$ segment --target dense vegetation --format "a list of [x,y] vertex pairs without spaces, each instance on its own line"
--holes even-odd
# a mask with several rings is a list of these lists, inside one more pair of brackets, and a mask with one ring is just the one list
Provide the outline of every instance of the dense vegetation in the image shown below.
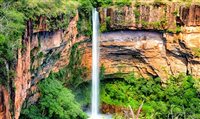
[[123,79],[119,80],[115,79],[102,85],[101,98],[102,103],[116,106],[127,107],[130,105],[136,112],[140,105],[144,101],[141,114],[140,118],[153,119],[179,118],[183,118],[196,119],[200,118],[200,93],[198,87],[200,87],[195,85],[195,81],[199,81],[196,78],[196,80],[190,76],[180,75],[176,77],[173,76],[168,79],[166,84],[162,84],[160,78],[151,79],[137,78],[134,77],[134,74],[130,74]]
[[26,118],[35,119],[48,119],[52,118],[57,119],[86,119],[87,116],[82,112],[82,109],[81,109],[79,104],[75,101],[74,96],[69,89],[65,88],[60,81],[55,78],[54,75],[50,75],[49,77],[39,83],[38,87],[41,94],[41,96],[37,103],[38,104],[35,104],[25,108],[21,113],[21,118],[24,119],[22,118],[28,119]]
[[7,87],[9,86],[14,75],[13,72],[14,66],[13,62],[16,62],[16,57],[15,52],[17,51],[16,47],[19,47],[19,40],[22,36],[23,29],[25,28],[24,23],[24,15],[20,12],[19,12],[15,9],[14,9],[7,3],[2,2],[4,1],[0,1],[0,67],[1,65],[0,74],[0,84],[6,85]]
[[[79,18],[78,27],[79,35],[84,35],[90,37],[92,36],[91,12],[93,7],[107,7],[112,5],[121,6],[131,6],[131,0],[17,0],[0,0],[0,77],[0,84],[8,88],[9,92],[14,91],[15,87],[13,81],[15,74],[14,72],[17,60],[17,51],[19,48],[24,49],[25,47],[22,41],[24,38],[27,26],[26,25],[28,21],[32,23],[32,27],[31,30],[40,30],[40,23],[42,18],[42,24],[46,25],[45,30],[52,31],[60,29],[66,30],[70,21],[76,14],[78,9]],[[194,83],[196,81],[190,76],[185,76],[171,77],[165,85],[161,87],[161,82],[159,78],[153,79],[135,78],[133,74],[129,75],[120,80],[106,81],[102,83],[101,102],[107,104],[117,106],[128,107],[129,105],[135,110],[138,108],[142,101],[144,101],[141,117],[152,118],[165,118],[169,117],[190,118],[200,118],[200,91],[199,86]],[[76,118],[84,119],[86,116],[80,107],[84,105],[88,106],[90,99],[90,83],[85,81],[87,68],[81,66],[81,50],[78,50],[78,44],[75,44],[71,50],[70,61],[68,65],[57,73],[51,73],[49,77],[39,82],[38,89],[41,96],[35,104],[31,105],[25,105],[21,113],[21,118],[40,119],[58,118],[65,119],[78,119]],[[106,18],[106,23],[101,30],[106,31],[106,25],[110,23],[110,18]],[[161,0],[155,0],[155,4],[161,4]],[[196,49],[196,56],[198,56],[199,49]],[[135,11],[136,17],[139,17],[139,13]],[[74,98],[74,96],[70,90],[76,93]],[[77,104],[77,101],[82,104]],[[157,23],[156,26],[161,24]],[[13,104],[10,105],[14,108]],[[9,97],[15,97],[13,95]]]
[[[70,20],[75,14],[77,7],[82,5],[77,1],[75,0],[62,0],[56,1],[58,0],[52,0],[48,2],[39,0],[22,0],[18,1],[10,0],[9,1],[5,0],[1,0],[0,3],[0,67],[1,65],[0,74],[1,74],[0,79],[0,84],[1,84],[5,85],[9,90],[9,86],[11,89],[13,85],[12,80],[14,77],[14,70],[17,59],[17,52],[18,48],[25,48],[24,43],[23,45],[21,40],[25,38],[25,34],[26,24],[28,21],[32,22],[32,28],[28,28],[31,29],[38,29],[39,23],[41,18],[45,19],[43,24],[47,24],[46,30],[65,29],[66,29]],[[29,34],[30,36],[31,38],[31,34]]]
[[[89,15],[91,14],[92,6],[91,2],[88,0],[87,2],[91,4],[89,8],[86,6],[88,5],[85,0],[47,0],[17,0],[19,1],[11,0],[0,0],[0,67],[1,65],[0,74],[0,84],[6,87],[11,97],[10,102],[10,111],[13,117],[15,111],[13,102],[15,97],[15,87],[14,83],[15,71],[17,60],[17,53],[18,49],[22,49],[22,55],[26,51],[26,47],[24,43],[27,33],[29,36],[27,37],[31,38],[34,30],[41,30],[54,31],[60,29],[66,30],[70,21],[76,14],[77,10],[81,10],[80,14],[84,17],[85,21],[90,25],[84,28],[86,29],[80,29],[80,32],[85,33],[85,30],[89,30],[90,33],[84,34],[90,36],[91,34],[91,25]],[[46,81],[39,83],[39,88],[42,96],[36,105],[29,107],[23,111],[23,117],[28,118],[55,118],[84,118],[83,114],[79,106],[74,100],[73,96],[69,90],[63,87],[66,82],[62,83],[55,78],[55,80],[50,77]],[[78,77],[69,76],[69,78],[73,79]],[[47,99],[50,99],[54,102],[48,102]],[[54,99],[54,97],[58,97],[59,101]],[[85,23],[81,23],[83,28],[85,25]],[[81,69],[79,70],[73,70],[79,73]],[[46,93],[53,94],[48,96]],[[31,23],[29,27],[27,23]],[[49,85],[46,85],[48,81]],[[29,115],[25,114],[32,113]]]
[[[82,52],[80,52],[84,50],[78,48],[78,47],[80,43],[78,43],[71,47],[70,59],[69,64],[64,68],[60,70],[56,73],[51,73],[48,78],[44,79],[37,85],[39,89],[38,91],[41,95],[41,96],[38,101],[34,104],[30,105],[28,102],[24,104],[21,114],[20,118],[41,119],[45,118],[72,119],[82,119],[86,118],[86,114],[82,112],[82,107],[83,105],[87,105],[90,99],[87,95],[91,95],[87,93],[82,94],[84,93],[79,91],[87,85],[87,89],[89,89],[89,87],[88,82],[84,83],[86,68],[81,65],[81,60]],[[81,96],[83,96],[87,97],[84,101]],[[36,92],[32,92],[34,96],[34,94]],[[74,93],[75,95],[77,97],[74,97]],[[71,92],[72,89],[73,95]]]
[[[25,47],[21,44],[21,41],[25,32],[26,25],[27,21],[31,21],[33,26],[32,30],[34,29],[35,30],[40,29],[39,26],[42,18],[42,24],[46,25],[45,30],[51,30],[51,31],[59,29],[66,29],[70,21],[76,13],[77,9],[81,11],[79,12],[80,16],[80,21],[79,25],[80,33],[82,33],[86,35],[91,35],[91,23],[90,19],[92,8],[92,4],[90,0],[49,0],[48,2],[45,0],[23,0],[17,1],[11,0],[9,1],[5,0],[1,0],[0,3],[0,48],[1,50],[0,55],[1,57],[0,62],[0,66],[6,68],[5,64],[6,65],[7,65],[12,69],[13,60],[14,61],[16,61],[16,57],[17,48],[21,48]],[[7,74],[9,74],[6,69],[2,69],[0,72],[2,74],[1,78],[3,78],[0,83],[4,83],[2,81],[8,78]]]

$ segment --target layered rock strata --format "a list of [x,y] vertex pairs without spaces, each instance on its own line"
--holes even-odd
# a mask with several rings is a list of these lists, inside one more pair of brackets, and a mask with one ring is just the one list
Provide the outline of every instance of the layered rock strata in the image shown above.
[[[180,3],[162,4],[141,4],[134,4],[128,7],[118,7],[100,8],[100,19],[101,25],[100,30],[107,31],[101,34],[100,38],[100,50],[101,58],[100,62],[106,69],[105,73],[108,75],[118,73],[120,72],[123,73],[135,72],[138,76],[147,77],[161,77],[161,79],[165,80],[171,75],[177,75],[181,73],[193,75],[195,77],[200,77],[200,11],[200,7],[198,4],[184,5]],[[92,45],[88,44],[85,55],[84,54],[83,64],[89,68],[91,65],[91,46]]]

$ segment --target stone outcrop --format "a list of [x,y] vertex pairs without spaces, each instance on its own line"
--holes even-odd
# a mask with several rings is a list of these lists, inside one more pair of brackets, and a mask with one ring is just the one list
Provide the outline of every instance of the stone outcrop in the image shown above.
[[9,104],[10,96],[8,90],[2,85],[0,85],[0,119],[11,119],[10,108],[10,102]]
[[[182,47],[183,42],[178,40],[173,34],[163,34],[158,32],[140,31],[112,31],[114,32],[105,33],[101,35],[100,40],[100,64],[104,66],[106,70],[105,72],[107,76],[108,75],[119,73],[125,73],[134,72],[140,76],[146,77],[151,76],[156,77],[158,76],[165,80],[169,75],[176,75],[180,73],[185,73],[185,74],[189,73],[198,76],[198,70],[191,70],[192,67],[188,65],[190,65],[194,59],[192,53],[189,49]],[[83,56],[83,64],[89,68],[91,65],[91,47],[89,43],[85,52],[86,52]]]
[[121,7],[115,7],[115,6],[107,8],[101,8],[99,9],[100,13],[100,17],[101,25],[105,25],[107,26],[109,30],[128,29],[138,29],[159,30],[165,30],[174,31],[181,26],[200,26],[200,5],[193,3],[189,6],[182,3],[175,3],[171,2],[167,4],[158,4],[152,3],[148,4],[140,3],[136,3],[131,6]]
[[16,67],[16,78],[13,80],[15,88],[11,91],[6,89],[4,86],[0,86],[0,119],[9,119],[13,118],[17,119],[19,118],[21,109],[24,102],[26,99],[25,106],[32,104],[36,102],[40,96],[37,90],[36,84],[42,79],[47,77],[51,71],[56,72],[58,71],[67,65],[69,61],[70,48],[76,43],[86,38],[82,36],[77,38],[78,31],[77,30],[78,12],[73,19],[72,18],[66,30],[49,31],[45,31],[46,26],[41,24],[38,30],[33,28],[31,21],[28,21],[26,31],[22,41],[22,43],[25,47],[18,50],[18,57]]
[[[100,64],[104,66],[106,70],[105,72],[107,76],[108,75],[119,73],[124,73],[135,72],[138,76],[147,77],[155,77],[159,76],[164,80],[168,78],[168,76],[173,75],[177,75],[181,73],[190,74],[196,77],[200,77],[200,35],[200,6],[193,4],[190,6],[182,5],[179,3],[172,3],[167,5],[166,4],[156,5],[155,4],[149,5],[133,5],[129,7],[119,7],[99,8],[100,16],[101,28],[106,26],[106,27],[109,32],[102,33],[100,37]],[[86,49],[86,52],[83,57],[83,64],[89,68],[91,65],[91,46],[89,43]],[[155,32],[150,32],[153,30]]]
[[32,31],[31,28],[32,26],[31,21],[28,21],[27,26],[26,32],[25,33],[24,38],[21,43],[27,47],[22,50],[23,49],[18,49],[18,56],[16,70],[16,78],[14,80],[15,90],[11,96],[12,97],[13,95],[14,99],[14,101],[12,98],[14,105],[15,106],[11,108],[15,109],[13,111],[14,118],[17,119],[19,117],[21,109],[22,104],[26,97],[27,93],[27,89],[29,89],[31,84],[31,73],[29,69],[30,69],[31,61],[30,57],[31,47],[31,41],[30,43]]
[[70,22],[67,29],[65,30],[59,30],[52,32],[46,31],[34,32],[30,44],[31,42],[31,54],[30,52],[31,58],[30,70],[31,72],[31,85],[28,91],[28,95],[26,97],[26,104],[23,106],[27,106],[36,102],[40,96],[40,95],[37,90],[36,84],[42,79],[48,77],[49,73],[52,72],[57,72],[61,69],[68,65],[69,61],[69,57],[71,48],[74,44],[81,41],[87,38],[83,36],[77,37],[78,32],[77,27],[77,23],[79,18],[78,13],[75,16]]

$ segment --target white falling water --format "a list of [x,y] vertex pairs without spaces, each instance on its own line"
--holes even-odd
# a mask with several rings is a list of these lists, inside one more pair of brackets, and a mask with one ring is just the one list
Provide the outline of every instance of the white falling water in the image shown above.
[[98,41],[99,43],[98,37],[99,39],[99,30],[98,32],[99,26],[99,15],[96,9],[97,8],[93,9],[92,13],[93,29],[92,46],[92,100],[91,117],[92,119],[96,119],[98,118],[99,108],[99,45]]

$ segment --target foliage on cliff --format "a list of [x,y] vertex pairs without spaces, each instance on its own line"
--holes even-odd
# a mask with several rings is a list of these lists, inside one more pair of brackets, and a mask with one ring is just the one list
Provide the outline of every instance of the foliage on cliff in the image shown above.
[[125,77],[124,80],[115,80],[108,83],[102,84],[101,100],[103,104],[104,103],[117,106],[128,107],[128,105],[131,105],[134,110],[136,111],[141,103],[145,100],[142,110],[142,116],[147,118],[150,119],[154,118],[165,119],[169,117],[172,118],[194,118],[196,119],[200,117],[200,110],[199,112],[200,106],[200,93],[197,89],[195,85],[195,80],[199,80],[193,78],[189,76],[180,75],[176,77],[171,77],[164,86],[161,86],[161,81],[159,78],[153,79],[135,78],[133,74],[129,74],[131,75]]
[[127,6],[131,5],[132,0],[90,0],[94,7],[106,7],[115,5],[120,6]]
[[[8,88],[8,85],[13,85],[12,80],[14,77],[14,71],[17,60],[17,50],[20,48],[24,49],[27,47],[22,43],[22,39],[25,39],[24,35],[28,32],[26,29],[27,27],[30,29],[31,33],[28,35],[31,37],[33,33],[33,30],[49,30],[53,31],[59,29],[66,29],[70,21],[75,14],[79,10],[80,17],[78,25],[80,30],[80,34],[83,34],[89,36],[91,35],[91,18],[92,4],[90,0],[52,0],[29,0],[13,1],[1,0],[0,3],[0,58],[0,66],[2,67],[0,71],[0,84],[6,85]],[[28,21],[32,24],[29,27],[27,25]]]
[[87,104],[90,103],[90,91],[91,91],[90,87],[90,83],[87,81],[86,80],[87,72],[87,68],[81,65],[82,58],[82,54],[84,50],[85,49],[80,48],[79,46],[81,42],[79,43],[74,44],[70,50],[69,62],[67,66],[55,73],[51,73],[50,76],[51,78],[56,79],[62,82],[64,86],[72,90],[73,94],[75,94],[75,97],[81,106],[89,105]]
[[79,4],[77,1],[73,0],[67,0],[69,1],[63,0],[47,0],[49,1],[43,0],[25,0],[23,1],[19,1],[15,2],[14,7],[16,7],[16,9],[25,15],[25,19],[27,20],[31,20],[33,23],[34,29],[40,29],[39,26],[40,28],[39,24],[46,25],[45,30],[50,30],[63,29],[67,28],[69,22],[76,12],[76,10]]
[[71,52],[70,51],[69,61],[68,65],[62,69],[59,70],[59,72],[53,73],[51,73],[51,76],[60,81],[64,83],[62,84],[72,89],[76,89],[79,85],[85,81],[87,68],[83,66],[82,66],[81,62],[82,56],[82,52],[83,54],[84,49],[80,49],[79,47],[79,43],[75,43],[77,44],[74,44],[70,50]]
[[[70,61],[68,65],[64,68],[59,70],[59,72],[53,73],[50,74],[49,77],[40,82],[39,83],[38,85],[41,96],[37,102],[36,104],[29,106],[31,105],[25,103],[23,109],[21,113],[21,118],[29,118],[33,119],[38,118],[46,118],[71,119],[78,119],[76,118],[82,119],[86,118],[85,114],[82,111],[81,107],[79,107],[86,103],[83,102],[86,102],[81,99],[80,100],[77,94],[81,95],[80,94],[80,88],[83,88],[85,84],[83,84],[84,78],[85,67],[81,66],[81,49],[78,49],[79,44],[75,44],[71,49],[70,57]],[[75,98],[74,96],[69,89],[70,88],[73,92],[77,92]],[[77,98],[78,98],[79,103],[76,102]],[[82,93],[81,96],[85,96]],[[88,101],[90,99],[86,99],[88,103]]]
[[41,96],[37,104],[31,106],[23,110],[20,118],[41,119],[48,119],[53,118],[58,119],[84,119],[87,117],[86,116],[81,109],[79,104],[75,101],[74,97],[70,90],[64,87],[60,81],[54,78],[54,76],[50,75],[49,77],[39,83],[39,90],[41,94]]
[[[27,40],[32,38],[33,32],[44,30],[54,31],[58,29],[63,29],[63,30],[67,29],[69,23],[72,18],[77,13],[78,9],[83,4],[76,0],[16,0],[0,0],[0,67],[1,65],[0,74],[0,86],[4,85],[9,93],[10,108],[10,112],[13,118],[16,110],[13,102],[15,101],[16,91],[15,81],[14,78],[16,73],[15,72],[17,61],[17,54],[18,50],[23,54],[26,49],[26,44],[25,44]],[[30,80],[32,79],[27,79]]]
[[24,23],[24,15],[11,7],[10,5],[3,2],[0,5],[0,64],[1,68],[0,73],[0,83],[8,86],[9,81],[13,76],[12,69],[13,71],[14,66],[13,62],[15,62],[16,56],[15,52],[17,51],[16,47],[19,47],[19,43],[18,42],[22,35],[23,30],[25,27],[23,23]]
[[115,6],[120,6],[118,7],[125,6],[130,6],[132,2],[133,3],[142,3],[146,4],[147,2],[155,5],[158,6],[173,2],[181,2],[187,4],[185,5],[190,4],[193,2],[200,2],[199,0],[148,0],[150,1],[142,0],[90,0],[93,4],[93,6],[98,7],[96,6],[100,7],[104,7]]
[[[77,8],[81,4],[77,1],[73,0],[68,1],[64,0],[48,0],[50,1],[42,0],[33,0],[35,1],[29,0],[13,1],[1,0],[0,5],[0,50],[1,48],[0,55],[0,66],[2,67],[0,71],[0,76],[1,78],[0,83],[4,85],[8,85],[10,79],[14,76],[13,72],[16,62],[17,57],[16,53],[18,48],[24,48],[23,44],[21,44],[21,40],[26,31],[25,30],[27,21],[31,21],[33,26],[32,25],[30,29],[35,29],[39,28],[39,24],[43,24],[47,25],[46,29],[44,30],[66,29],[71,18],[75,15]],[[42,23],[40,23],[42,18]]]

